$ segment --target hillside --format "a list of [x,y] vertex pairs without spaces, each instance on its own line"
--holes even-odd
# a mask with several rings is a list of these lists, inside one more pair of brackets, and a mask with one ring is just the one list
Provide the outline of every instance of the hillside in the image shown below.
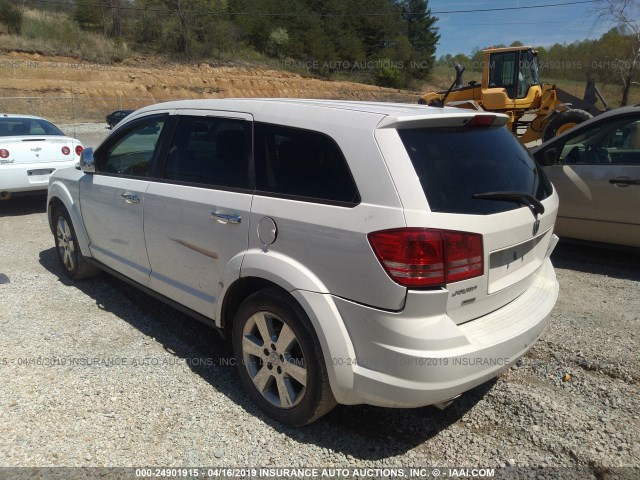
[[95,64],[65,57],[16,52],[0,54],[0,111],[42,115],[55,121],[87,121],[103,119],[105,114],[117,108],[136,108],[159,101],[176,99],[243,97],[282,97],[415,102],[419,93],[343,81],[328,81],[299,75],[291,72],[248,66],[214,66],[204,63],[190,65],[171,63],[155,57],[131,57],[116,65]]

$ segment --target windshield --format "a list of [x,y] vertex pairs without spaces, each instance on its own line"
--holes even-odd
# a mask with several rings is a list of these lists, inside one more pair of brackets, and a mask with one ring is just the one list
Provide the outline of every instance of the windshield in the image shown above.
[[0,136],[34,136],[38,135],[57,136],[64,136],[64,133],[48,121],[41,119],[14,117],[5,117],[0,119]]
[[547,198],[552,192],[552,186],[541,169],[528,152],[505,127],[490,127],[486,128],[463,128],[403,129],[398,131],[415,169],[432,211],[465,214],[493,214],[522,207],[522,202],[515,200],[511,202],[473,197],[488,192],[519,192],[529,194],[539,201]]

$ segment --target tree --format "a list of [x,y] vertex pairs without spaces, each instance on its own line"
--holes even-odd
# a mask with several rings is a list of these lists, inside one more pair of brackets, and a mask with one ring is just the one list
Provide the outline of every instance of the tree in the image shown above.
[[478,72],[483,72],[484,64],[485,60],[483,51],[479,47],[475,47],[471,52],[471,56],[470,60],[471,64],[470,66],[470,70]]
[[629,94],[631,86],[640,76],[640,0],[597,0],[595,6],[595,13],[600,20],[612,20],[618,24],[617,32],[627,39],[616,38],[615,47],[610,50],[609,59],[611,60],[610,67],[621,82],[622,88],[621,107],[629,104]]
[[273,55],[278,57],[282,56],[287,45],[289,41],[289,36],[286,29],[282,27],[278,27],[273,30],[269,36],[269,52]]
[[428,4],[428,0],[402,0],[401,5],[403,15],[403,19],[406,25],[408,38],[414,53],[413,64],[418,66],[418,68],[413,68],[411,73],[416,77],[425,79],[435,63],[435,59],[436,45],[440,38],[438,33],[438,29],[435,25],[438,19],[432,15]]
[[103,14],[100,9],[92,5],[84,3],[80,3],[75,6],[73,17],[74,19],[83,30],[99,30],[102,28],[103,20]]

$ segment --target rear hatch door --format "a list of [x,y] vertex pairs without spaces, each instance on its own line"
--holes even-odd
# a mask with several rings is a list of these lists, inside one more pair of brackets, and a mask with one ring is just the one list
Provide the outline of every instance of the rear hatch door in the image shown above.
[[[481,234],[483,241],[483,275],[441,286],[449,292],[447,314],[458,324],[487,314],[514,300],[528,288],[553,245],[552,236],[557,211],[558,201],[551,185],[541,169],[513,135],[504,126],[505,116],[479,115],[487,118],[473,126],[467,125],[474,114],[467,114],[454,121],[443,120],[394,124],[395,131],[377,130],[376,137],[386,158],[395,156],[388,162],[404,205],[407,226]],[[403,160],[402,155],[408,156],[409,166]]]

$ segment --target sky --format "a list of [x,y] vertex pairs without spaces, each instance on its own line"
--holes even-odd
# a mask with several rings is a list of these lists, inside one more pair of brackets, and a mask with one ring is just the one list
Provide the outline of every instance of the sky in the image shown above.
[[438,17],[437,25],[441,37],[437,47],[436,58],[448,54],[454,55],[461,53],[469,55],[474,47],[484,48],[498,44],[508,45],[517,40],[526,45],[541,46],[549,46],[555,43],[569,43],[580,40],[597,38],[614,26],[612,22],[597,23],[593,3],[587,3],[540,8],[470,13],[437,13],[458,10],[472,10],[492,8],[521,7],[538,5],[567,4],[574,0],[497,0],[493,1],[477,0],[429,0],[428,4],[434,16]]

